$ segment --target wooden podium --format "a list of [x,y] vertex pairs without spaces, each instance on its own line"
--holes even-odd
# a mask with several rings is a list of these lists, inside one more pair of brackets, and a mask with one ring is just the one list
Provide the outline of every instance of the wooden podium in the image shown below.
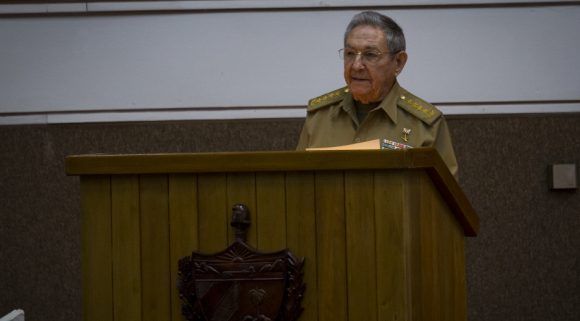
[[233,203],[244,203],[249,207],[252,218],[248,242],[259,250],[268,252],[288,248],[296,255],[305,257],[304,279],[307,288],[303,302],[304,312],[299,320],[309,321],[466,320],[466,292],[464,236],[475,236],[478,229],[478,216],[434,149],[412,149],[404,151],[336,151],[122,155],[87,155],[66,157],[66,174],[81,176],[83,307],[84,321],[182,320],[176,283],[178,259],[190,254],[193,250],[211,253],[224,249],[234,239],[229,222]]

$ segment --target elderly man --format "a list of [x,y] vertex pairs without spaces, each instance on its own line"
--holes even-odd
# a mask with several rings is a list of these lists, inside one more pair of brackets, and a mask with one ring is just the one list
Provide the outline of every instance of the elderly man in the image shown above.
[[437,149],[453,175],[457,175],[457,165],[447,124],[440,111],[432,105],[408,92],[398,84],[397,77],[402,71],[407,60],[404,34],[398,24],[390,18],[375,12],[367,11],[355,15],[346,29],[344,40],[344,48],[339,50],[339,55],[344,61],[344,76],[347,86],[310,100],[307,109],[307,117],[296,149],[301,150],[311,147],[327,147],[351,144],[376,139],[386,139],[387,145],[394,148],[423,147],[433,147]]

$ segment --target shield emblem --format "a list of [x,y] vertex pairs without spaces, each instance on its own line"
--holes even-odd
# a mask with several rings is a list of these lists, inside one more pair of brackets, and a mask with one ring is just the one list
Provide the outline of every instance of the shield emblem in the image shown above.
[[297,259],[288,249],[272,253],[260,253],[245,243],[245,229],[249,224],[249,215],[245,213],[243,224],[236,220],[236,211],[242,205],[238,204],[234,206],[234,215],[232,224],[236,229],[236,240],[226,249],[218,253],[210,255],[195,252],[179,261],[179,282],[178,287],[183,304],[182,313],[188,321],[292,321],[297,319],[302,311],[301,302],[305,287],[302,281],[302,270],[304,259]]

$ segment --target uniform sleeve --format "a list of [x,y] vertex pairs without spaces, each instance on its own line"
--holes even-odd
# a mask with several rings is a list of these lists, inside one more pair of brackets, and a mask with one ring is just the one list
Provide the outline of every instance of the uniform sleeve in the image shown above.
[[451,137],[446,120],[441,116],[439,127],[434,146],[437,150],[453,176],[458,180],[458,166],[456,158],[454,152],[452,144]]

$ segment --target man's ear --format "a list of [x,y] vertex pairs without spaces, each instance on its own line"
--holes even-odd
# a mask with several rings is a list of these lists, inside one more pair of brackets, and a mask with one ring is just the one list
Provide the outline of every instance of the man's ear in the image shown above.
[[399,51],[395,56],[395,61],[397,65],[397,73],[401,73],[407,61],[408,56],[406,52],[404,51]]

